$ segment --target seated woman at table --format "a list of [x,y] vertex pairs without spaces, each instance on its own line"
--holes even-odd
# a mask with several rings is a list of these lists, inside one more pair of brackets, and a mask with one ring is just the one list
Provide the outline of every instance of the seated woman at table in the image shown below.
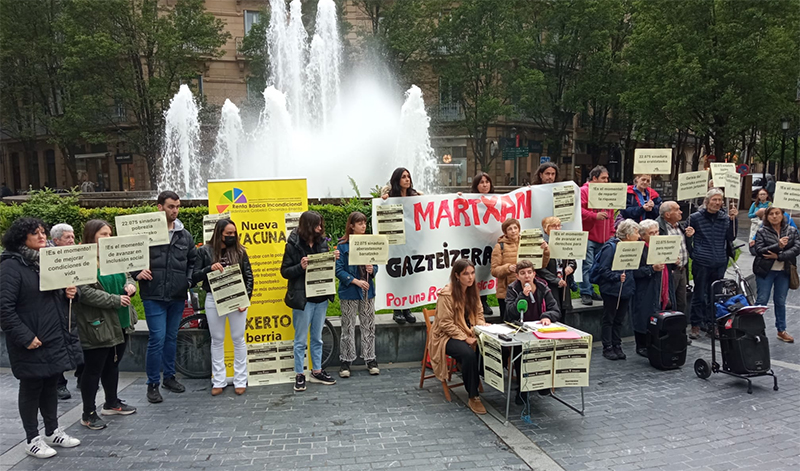
[[477,414],[485,414],[486,410],[480,399],[478,391],[480,381],[478,363],[477,338],[472,328],[477,325],[488,325],[485,321],[479,295],[479,291],[475,282],[475,271],[473,263],[463,258],[457,260],[452,267],[449,283],[438,293],[436,317],[429,335],[429,349],[432,368],[437,378],[442,381],[448,381],[448,370],[447,359],[448,355],[460,363],[464,386],[468,393],[470,409]]
[[[516,265],[517,280],[508,286],[506,296],[506,316],[504,320],[509,322],[518,321],[526,322],[533,321],[541,321],[544,326],[559,320],[561,312],[557,302],[546,281],[536,277],[536,271],[529,260],[520,260]],[[527,300],[527,309],[522,315],[518,309],[518,305],[521,300]]]

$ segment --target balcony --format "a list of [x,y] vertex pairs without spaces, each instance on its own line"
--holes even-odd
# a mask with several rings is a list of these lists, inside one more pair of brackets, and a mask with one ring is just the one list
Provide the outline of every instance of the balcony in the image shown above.
[[456,103],[440,103],[440,104],[432,106],[428,110],[433,121],[438,122],[448,122],[463,121],[465,118],[464,111],[460,104]]

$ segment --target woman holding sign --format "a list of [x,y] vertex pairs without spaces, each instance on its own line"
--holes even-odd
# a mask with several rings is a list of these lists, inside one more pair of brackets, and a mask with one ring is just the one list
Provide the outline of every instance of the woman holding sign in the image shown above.
[[763,226],[757,231],[754,249],[757,254],[753,264],[753,271],[756,276],[757,290],[757,305],[765,305],[769,302],[770,292],[774,290],[775,324],[778,332],[777,336],[779,340],[790,343],[794,342],[793,337],[786,332],[786,299],[788,291],[791,271],[796,271],[797,257],[800,252],[800,241],[797,230],[788,225],[780,208],[771,207],[766,210]]
[[[320,214],[315,211],[305,211],[300,217],[297,230],[293,231],[287,241],[280,271],[282,276],[288,280],[285,304],[292,309],[292,321],[295,332],[293,349],[296,377],[294,391],[306,391],[306,382],[304,367],[306,340],[310,333],[310,354],[313,366],[310,381],[331,386],[337,382],[325,370],[321,369],[322,359],[322,334],[328,303],[334,299],[334,294],[306,297],[306,269],[309,264],[309,255],[330,252],[325,237],[324,222]],[[339,259],[339,249],[334,251],[335,258]]]
[[475,270],[473,264],[468,259],[460,258],[453,264],[450,276],[450,282],[439,292],[436,307],[436,318],[429,335],[429,346],[431,365],[438,380],[445,381],[449,379],[448,355],[461,365],[462,379],[469,396],[468,407],[477,414],[485,414],[486,410],[479,397],[479,377],[477,344],[478,340],[472,328],[477,325],[486,325],[475,279]]
[[646,262],[648,257],[650,237],[659,235],[659,227],[657,222],[653,220],[644,220],[639,225],[639,235],[646,245],[643,249],[639,268],[632,273],[635,280],[635,293],[631,313],[631,319],[635,337],[636,353],[644,357],[648,356],[647,350],[646,337],[649,319],[656,312],[662,310],[662,306],[666,304],[662,301],[664,297],[668,298],[670,293],[669,284],[669,276],[664,276],[664,264],[648,265]]
[[336,263],[336,276],[339,280],[338,292],[341,306],[341,325],[340,354],[341,366],[338,375],[343,378],[350,378],[350,365],[356,358],[355,331],[355,318],[359,315],[362,346],[361,351],[370,375],[378,375],[380,371],[376,360],[375,347],[375,313],[374,302],[375,294],[374,279],[378,269],[377,265],[354,266],[349,264],[349,240],[351,234],[366,234],[367,218],[363,213],[355,211],[349,215],[346,225],[345,234],[339,241],[338,248],[340,256]]
[[[101,276],[98,266],[98,283],[81,287],[80,303],[76,307],[76,314],[81,342],[84,354],[84,368],[81,377],[81,393],[83,404],[83,412],[81,424],[92,430],[105,429],[106,423],[96,413],[96,395],[101,379],[105,394],[105,402],[101,411],[101,415],[129,415],[136,412],[136,408],[126,404],[118,398],[119,364],[125,351],[127,338],[123,330],[131,325],[130,299],[137,289],[131,277],[126,273]],[[100,238],[112,237],[112,229],[108,222],[95,219],[87,222],[83,230],[82,244],[97,243]]]
[[602,339],[604,357],[610,360],[626,359],[626,355],[621,348],[621,327],[631,299],[634,295],[635,287],[634,277],[630,276],[623,271],[615,271],[611,269],[616,251],[617,243],[621,241],[639,241],[639,226],[634,220],[624,219],[618,226],[615,237],[606,242],[600,250],[592,269],[591,276],[592,282],[597,283],[603,300]]
[[[61,374],[76,367],[76,357],[81,356],[77,337],[71,334],[67,326],[70,300],[76,297],[77,290],[74,286],[63,290],[39,292],[39,249],[46,247],[47,237],[44,222],[34,218],[18,218],[3,235],[2,244],[5,249],[0,258],[0,328],[5,332],[8,355],[12,373],[20,381],[18,405],[19,412],[27,438],[26,453],[37,458],[48,458],[57,454],[52,446],[73,447],[80,445],[80,441],[66,434],[58,425],[58,409],[57,384]],[[40,437],[38,429],[38,416],[40,412],[44,421],[45,437]]]
[[645,219],[656,219],[659,215],[659,210],[662,200],[658,193],[650,187],[651,181],[651,176],[647,174],[641,174],[634,177],[634,185],[628,185],[626,209],[620,211],[620,218],[627,219],[631,219],[637,223]]
[[247,347],[245,341],[247,307],[241,307],[230,313],[219,313],[208,280],[208,275],[213,271],[224,272],[225,267],[238,265],[246,288],[248,298],[252,297],[254,282],[253,274],[246,250],[240,243],[235,224],[229,219],[221,219],[216,222],[210,242],[197,251],[197,262],[194,268],[192,279],[194,283],[201,282],[206,293],[205,308],[212,341],[211,346],[212,374],[212,397],[221,394],[227,385],[224,345],[227,318],[234,350],[233,371],[234,392],[238,395],[244,394],[247,386]]

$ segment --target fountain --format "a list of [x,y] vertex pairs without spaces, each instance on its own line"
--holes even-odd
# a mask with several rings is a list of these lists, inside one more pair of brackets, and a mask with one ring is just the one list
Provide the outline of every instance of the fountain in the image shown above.
[[188,87],[182,85],[166,113],[166,139],[159,190],[171,189],[194,198],[205,196],[207,178],[248,178],[307,177],[309,195],[315,197],[348,196],[355,194],[348,177],[352,177],[364,196],[369,188],[386,183],[394,168],[401,166],[410,169],[416,188],[428,193],[434,189],[437,179],[437,167],[429,136],[430,119],[426,114],[421,90],[414,85],[405,94],[405,104],[398,99],[399,91],[365,67],[347,77],[342,70],[343,49],[338,25],[334,0],[319,0],[314,32],[310,39],[301,20],[301,0],[292,0],[288,13],[284,1],[270,2],[271,14],[267,37],[267,47],[271,69],[268,87],[263,91],[264,107],[256,122],[244,122],[236,106],[227,99],[222,109],[214,151],[209,157],[201,155],[197,107]]

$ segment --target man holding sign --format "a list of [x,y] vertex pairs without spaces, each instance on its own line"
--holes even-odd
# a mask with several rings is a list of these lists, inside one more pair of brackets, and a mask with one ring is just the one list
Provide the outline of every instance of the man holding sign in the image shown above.
[[[40,292],[40,264],[39,251],[46,246],[47,238],[44,224],[41,220],[33,218],[18,218],[3,235],[2,245],[5,249],[0,258],[0,327],[5,333],[9,360],[13,376],[19,380],[19,411],[26,437],[25,453],[38,458],[48,458],[57,454],[52,446],[73,447],[80,445],[80,441],[67,435],[58,425],[58,408],[57,385],[59,377],[64,371],[74,369],[82,355],[78,335],[72,335],[68,326],[70,303],[77,293],[76,287]],[[43,420],[45,437],[39,435],[38,416],[41,412]]]
[[186,388],[175,379],[175,362],[178,330],[187,296],[187,291],[192,285],[192,274],[196,257],[196,251],[193,238],[178,218],[180,199],[178,195],[171,191],[165,191],[158,195],[157,208],[166,215],[169,238],[169,244],[151,246],[149,250],[151,268],[132,273],[133,277],[139,281],[140,294],[143,302],[149,333],[146,361],[147,385],[147,400],[152,403],[161,403],[163,399],[158,388],[161,383],[163,370],[163,387],[171,392],[182,393]]
[[589,172],[589,180],[580,188],[582,225],[583,231],[589,232],[586,257],[582,264],[583,276],[580,286],[581,302],[585,305],[592,305],[594,300],[603,300],[594,291],[589,277],[595,256],[605,242],[614,236],[613,209],[590,209],[588,205],[589,183],[609,183],[609,174],[606,168],[598,165]]

